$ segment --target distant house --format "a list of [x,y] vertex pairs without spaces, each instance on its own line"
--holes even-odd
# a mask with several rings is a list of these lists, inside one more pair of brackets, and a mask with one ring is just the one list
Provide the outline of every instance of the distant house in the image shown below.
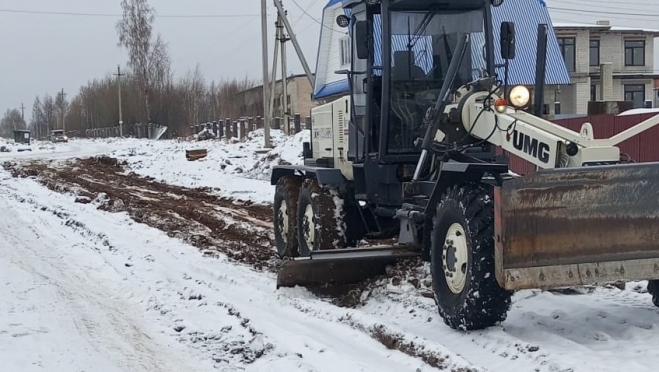
[[554,23],[554,27],[566,67],[570,74],[571,85],[562,86],[556,92],[556,101],[561,113],[570,114],[587,114],[589,101],[633,101],[634,108],[657,107],[656,82],[659,77],[654,71],[653,51],[654,39],[659,36],[659,30],[654,30],[611,26],[609,21],[600,21],[595,24]]
[[[287,97],[283,98],[283,88],[282,79],[277,80],[275,84],[275,91],[273,109],[273,117],[283,117],[284,113],[284,104],[283,100],[286,99],[288,107],[288,115],[292,116],[299,113],[303,118],[311,115],[311,110],[316,104],[312,99],[312,86],[306,74],[288,75],[287,82]],[[262,102],[263,86],[260,85],[241,92],[237,94],[238,101],[248,103],[241,110],[240,116],[255,116],[262,115],[260,103]]]

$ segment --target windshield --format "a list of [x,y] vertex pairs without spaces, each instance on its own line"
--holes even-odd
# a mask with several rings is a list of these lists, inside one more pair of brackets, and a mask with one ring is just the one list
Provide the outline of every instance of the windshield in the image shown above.
[[416,152],[414,141],[425,134],[423,119],[427,109],[435,104],[452,57],[455,52],[459,35],[470,34],[471,49],[465,54],[450,92],[473,80],[484,73],[484,18],[483,9],[459,12],[441,13],[434,11],[390,11],[392,37],[390,41],[391,67],[390,90],[391,94],[388,145],[388,153],[403,153]]
[[60,136],[63,135],[63,131],[53,131],[52,134],[56,136]]

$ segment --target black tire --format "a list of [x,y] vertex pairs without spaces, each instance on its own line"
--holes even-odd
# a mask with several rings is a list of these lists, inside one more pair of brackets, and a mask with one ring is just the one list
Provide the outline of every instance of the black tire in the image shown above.
[[[444,322],[452,328],[458,330],[475,330],[487,328],[505,320],[511,304],[512,293],[501,288],[495,278],[494,243],[494,222],[492,190],[491,186],[475,183],[451,187],[441,198],[433,223],[433,230],[431,234],[431,267],[435,299]],[[454,258],[461,252],[467,252],[460,256],[467,259],[457,269]],[[461,285],[457,272],[454,280],[452,270],[459,270],[464,273],[464,284]],[[444,265],[444,253],[446,253],[451,285],[446,277]],[[464,240],[454,241],[446,237],[450,230],[456,232],[449,237],[459,239],[464,230]],[[458,252],[454,246],[466,245],[466,249]]]
[[652,295],[652,302],[655,306],[659,307],[659,280],[649,280],[648,282],[647,289],[650,295]]
[[[297,227],[299,250],[300,257],[309,257],[310,251],[327,250],[346,247],[346,234],[345,213],[341,205],[337,205],[334,198],[338,195],[335,190],[327,187],[321,187],[318,183],[316,179],[308,179],[303,182],[300,191],[297,208]],[[313,214],[314,231],[313,244],[308,244],[305,237],[306,223],[305,214],[307,206],[311,206]]]
[[[297,206],[302,180],[298,177],[289,175],[280,178],[277,183],[275,190],[273,210],[274,212],[274,226],[275,240],[278,254],[280,258],[289,257],[297,257],[299,254],[298,250],[297,231]],[[286,229],[286,233],[283,233],[283,224],[284,213],[288,220]],[[282,210],[282,203],[287,207]]]

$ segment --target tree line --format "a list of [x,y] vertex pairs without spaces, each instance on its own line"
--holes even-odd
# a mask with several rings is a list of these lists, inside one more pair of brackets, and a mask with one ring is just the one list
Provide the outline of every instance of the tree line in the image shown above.
[[261,85],[258,81],[247,78],[208,82],[198,67],[177,79],[172,72],[167,43],[158,35],[153,35],[154,10],[146,0],[121,0],[123,15],[115,26],[119,37],[118,45],[128,52],[129,62],[121,76],[110,73],[103,77],[88,81],[70,100],[59,92],[36,97],[33,103],[29,125],[22,119],[21,110],[9,109],[0,121],[0,136],[11,137],[14,130],[29,128],[37,138],[45,138],[53,129],[65,129],[68,136],[84,136],[86,129],[119,126],[119,87],[121,91],[122,119],[124,123],[152,123],[168,126],[168,135],[191,135],[191,125],[229,117],[234,118],[263,111],[262,94],[240,95],[236,93]]

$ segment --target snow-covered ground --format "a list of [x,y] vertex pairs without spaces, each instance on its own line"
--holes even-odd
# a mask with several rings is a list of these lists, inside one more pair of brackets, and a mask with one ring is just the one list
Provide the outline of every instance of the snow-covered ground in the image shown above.
[[[222,255],[209,257],[194,247],[131,219],[128,214],[99,211],[94,204],[77,204],[70,195],[52,192],[32,178],[12,178],[9,172],[0,171],[0,371],[14,371],[428,371],[440,369],[448,371],[657,371],[659,310],[651,304],[644,282],[628,283],[625,289],[599,288],[583,293],[566,294],[538,291],[517,292],[507,320],[500,326],[477,332],[458,332],[446,327],[438,315],[433,300],[422,295],[414,285],[393,278],[364,296],[364,304],[355,308],[339,307],[301,288],[275,289],[275,275],[233,262]],[[102,154],[118,157],[137,173],[182,186],[219,188],[218,194],[267,203],[273,198],[267,170],[281,158],[290,163],[300,162],[301,143],[307,132],[288,139],[275,131],[273,142],[278,145],[270,154],[254,154],[263,144],[258,135],[244,143],[129,140],[79,140],[29,152],[0,153],[0,162],[45,159],[59,160]],[[208,158],[192,162],[185,161],[185,149],[208,148]],[[418,280],[428,281],[427,268],[419,268]]]

